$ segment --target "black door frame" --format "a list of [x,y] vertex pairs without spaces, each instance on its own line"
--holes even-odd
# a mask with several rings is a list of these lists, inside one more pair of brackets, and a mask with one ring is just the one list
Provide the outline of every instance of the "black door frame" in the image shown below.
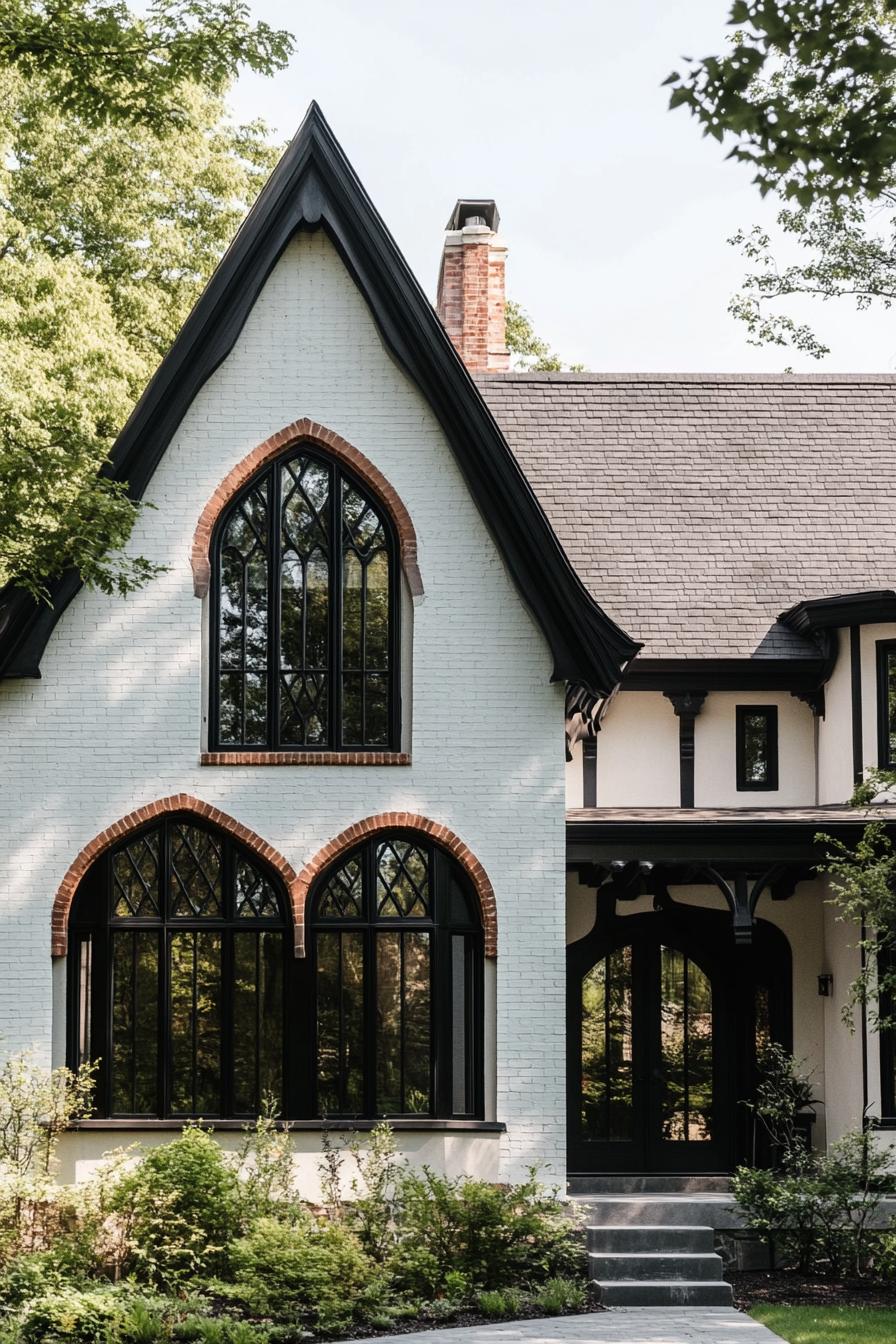
[[[748,1109],[740,1103],[752,1095],[755,1079],[756,987],[767,988],[771,1035],[789,1050],[792,1039],[791,953],[785,934],[765,921],[755,920],[751,945],[736,944],[729,913],[667,901],[661,910],[625,916],[604,910],[590,933],[567,948],[567,1078],[568,1166],[570,1174],[674,1172],[692,1174],[726,1173],[750,1153],[753,1132]],[[714,1139],[704,1143],[662,1141],[658,1129],[658,1082],[650,1073],[658,1023],[658,1005],[645,979],[649,947],[669,946],[691,958],[709,978],[713,993],[713,1044]],[[607,953],[631,945],[633,949],[633,992],[641,1001],[632,1005],[635,1128],[632,1142],[586,1140],[580,1132],[581,1048],[581,984],[583,976]]]

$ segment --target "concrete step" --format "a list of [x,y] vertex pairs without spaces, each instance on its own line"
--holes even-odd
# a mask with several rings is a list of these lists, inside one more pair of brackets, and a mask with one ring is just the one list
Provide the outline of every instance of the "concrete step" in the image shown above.
[[732,1286],[724,1281],[711,1282],[699,1281],[695,1282],[664,1280],[600,1280],[596,1284],[601,1305],[609,1307],[635,1306],[640,1307],[730,1307],[733,1301]]
[[580,1211],[585,1223],[602,1226],[695,1226],[727,1229],[744,1227],[744,1219],[731,1196],[723,1194],[669,1195],[645,1194],[640,1196],[609,1195],[601,1197],[575,1197],[570,1203]]
[[567,1183],[568,1193],[572,1195],[600,1195],[617,1194],[624,1195],[647,1194],[705,1194],[709,1193],[724,1194],[730,1190],[730,1177],[725,1175],[631,1175],[627,1176],[570,1176]]
[[722,1280],[722,1258],[714,1253],[702,1254],[687,1253],[679,1254],[653,1251],[649,1252],[616,1254],[598,1253],[589,1254],[589,1277],[596,1282],[627,1280],[640,1280],[644,1281],[673,1280],[688,1282],[704,1281],[711,1282]]
[[714,1247],[714,1232],[710,1226],[637,1225],[612,1225],[606,1226],[588,1225],[586,1229],[587,1247],[590,1252],[612,1254],[655,1252],[712,1254]]

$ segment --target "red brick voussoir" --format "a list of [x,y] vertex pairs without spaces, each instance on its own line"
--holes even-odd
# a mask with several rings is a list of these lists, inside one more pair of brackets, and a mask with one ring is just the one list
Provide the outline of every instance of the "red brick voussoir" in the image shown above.
[[493,887],[483,867],[463,841],[447,827],[431,820],[408,812],[391,812],[371,816],[347,828],[324,846],[301,870],[295,884],[293,901],[296,935],[296,955],[304,956],[304,943],[300,948],[299,939],[304,935],[304,923],[309,892],[319,875],[337,859],[366,838],[397,829],[416,831],[428,837],[450,853],[467,873],[478,899],[484,932],[484,952],[487,957],[494,958],[497,954],[497,913]]
[[139,808],[114,822],[85,845],[67,871],[55,896],[51,919],[51,956],[63,956],[67,950],[69,914],[78,886],[93,863],[109,848],[132,832],[158,818],[171,813],[191,813],[206,820],[221,830],[227,832],[266,862],[280,877],[287,891],[294,918],[296,911],[296,892],[298,880],[295,870],[281,854],[254,832],[217,808],[184,792],[160,799]]
[[417,559],[417,536],[409,514],[398,494],[374,464],[357,449],[331,430],[307,418],[303,418],[282,429],[254,448],[225,476],[203,509],[194,533],[191,556],[195,596],[204,597],[208,591],[211,574],[211,540],[218,518],[236,494],[258,471],[299,441],[310,440],[353,471],[362,481],[374,500],[386,510],[392,521],[398,538],[401,562],[412,596],[421,596],[424,590]]

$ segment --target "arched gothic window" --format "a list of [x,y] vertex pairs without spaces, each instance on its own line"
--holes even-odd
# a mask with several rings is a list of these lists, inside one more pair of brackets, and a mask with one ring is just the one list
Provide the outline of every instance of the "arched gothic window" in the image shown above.
[[285,893],[275,872],[233,836],[190,813],[174,812],[127,835],[97,859],[82,880],[73,902],[69,932],[69,1063],[98,1062],[96,1115],[110,1119],[245,1118],[257,1115],[267,1094],[288,1119],[402,1117],[482,1119],[483,933],[477,898],[466,872],[450,854],[418,832],[379,833],[343,856],[322,873],[310,895],[311,931],[309,957],[295,959]]
[[314,893],[312,942],[315,1012],[315,1114],[321,1117],[396,1116],[476,1117],[481,1115],[482,931],[474,896],[463,871],[447,853],[413,833],[373,837],[321,876]]
[[97,1112],[110,1117],[255,1116],[266,1093],[274,1096],[282,1107],[284,1094],[285,982],[287,947],[283,895],[276,880],[251,853],[226,834],[202,825],[193,815],[173,815],[132,835],[101,857],[81,884],[73,909],[70,940],[73,1061],[99,1060]]
[[218,520],[213,541],[211,718],[209,749],[342,750],[399,749],[397,546],[392,521],[353,473],[305,441],[267,466],[244,487]]

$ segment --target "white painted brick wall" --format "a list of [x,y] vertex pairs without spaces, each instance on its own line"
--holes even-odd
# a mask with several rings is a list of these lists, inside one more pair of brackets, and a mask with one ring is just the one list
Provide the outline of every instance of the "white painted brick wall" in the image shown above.
[[[231,355],[199,393],[155,475],[132,547],[171,569],[142,592],[124,601],[83,591],[60,620],[43,660],[43,680],[0,684],[3,766],[0,873],[0,1032],[6,1049],[35,1045],[48,1059],[63,1024],[52,1021],[49,915],[57,884],[81,847],[111,821],[158,797],[184,790],[217,806],[271,841],[297,869],[337,832],[370,813],[402,808],[433,817],[455,830],[483,862],[496,890],[499,924],[497,1011],[497,1116],[508,1124],[502,1172],[515,1176],[530,1161],[547,1161],[562,1175],[564,1139],[564,774],[561,688],[549,686],[550,660],[544,640],[513,588],[428,406],[385,351],[367,308],[324,234],[298,236],[275,269]],[[332,428],[372,459],[399,492],[415,524],[426,596],[415,610],[412,768],[201,768],[202,672],[201,603],[193,597],[188,555],[196,519],[221,477],[259,441],[304,415]]]

